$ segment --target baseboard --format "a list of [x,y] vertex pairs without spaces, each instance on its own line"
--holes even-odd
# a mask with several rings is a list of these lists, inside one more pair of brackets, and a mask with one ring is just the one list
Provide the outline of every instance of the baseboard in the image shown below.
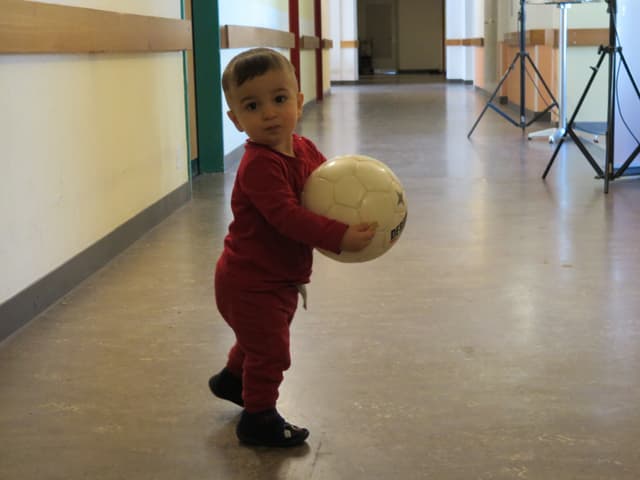
[[399,69],[397,73],[401,75],[404,74],[408,74],[431,75],[442,75],[445,73],[443,70],[430,68],[432,69]]
[[122,225],[112,232],[72,258],[44,277],[0,305],[0,341],[4,340],[24,326],[35,317],[53,304],[87,278],[108,263],[143,235],[165,219],[179,207],[191,199],[191,187],[189,183],[185,183]]
[[201,174],[202,173],[201,171],[199,157],[198,157],[191,159],[189,163],[191,171],[191,174],[192,178],[197,176]]
[[361,83],[357,80],[331,80],[331,85],[334,86],[349,86],[358,85]]

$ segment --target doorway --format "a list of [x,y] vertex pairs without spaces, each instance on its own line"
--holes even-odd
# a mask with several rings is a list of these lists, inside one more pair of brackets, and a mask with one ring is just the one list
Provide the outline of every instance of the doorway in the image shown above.
[[442,75],[445,69],[445,0],[358,0],[358,7],[359,75],[385,74],[425,73]]
[[358,27],[360,68],[361,74],[374,73],[396,73],[397,69],[397,0],[359,0],[358,5]]

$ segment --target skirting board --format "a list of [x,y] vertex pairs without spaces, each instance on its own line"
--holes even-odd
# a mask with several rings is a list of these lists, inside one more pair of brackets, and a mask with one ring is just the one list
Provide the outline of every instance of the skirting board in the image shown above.
[[156,202],[109,234],[78,254],[44,277],[0,305],[0,342],[16,332],[90,276],[108,263],[143,235],[165,219],[178,208],[191,199],[191,185],[187,182]]

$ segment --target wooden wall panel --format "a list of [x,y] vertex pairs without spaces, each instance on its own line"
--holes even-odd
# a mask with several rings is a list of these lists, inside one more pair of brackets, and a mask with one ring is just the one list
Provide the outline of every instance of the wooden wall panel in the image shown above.
[[[557,61],[557,50],[550,46],[541,45],[528,48],[529,56],[540,72],[544,80],[556,99],[558,94],[557,87],[558,83],[557,79],[558,72],[555,66]],[[538,76],[527,60],[526,64],[525,91],[525,108],[530,111],[537,112],[543,111],[551,101]],[[520,105],[520,59],[518,59],[513,69],[507,78],[499,94],[508,98],[509,102]],[[502,43],[502,68],[501,77],[505,73],[519,51],[518,47]],[[542,92],[542,97],[538,91]]]
[[449,39],[445,40],[445,46],[469,46],[480,47],[484,46],[484,38],[466,38],[462,39]]
[[90,53],[176,51],[192,49],[192,35],[191,22],[186,20],[118,13],[92,9],[34,2],[22,0],[0,0],[0,53]]
[[325,49],[332,49],[333,47],[333,40],[323,38],[321,41],[322,48]]
[[358,48],[359,46],[359,41],[357,40],[344,40],[340,42],[340,47],[343,48]]
[[[545,30],[531,30],[526,32],[525,38],[527,51],[553,94],[558,99],[558,66],[559,31],[551,29]],[[527,70],[535,81],[535,83],[527,76],[525,90],[526,100],[525,105],[527,109],[536,112],[543,111],[551,101],[542,84],[529,64],[527,62]],[[567,39],[568,46],[595,46],[608,44],[608,29],[569,29]],[[519,34],[515,32],[505,35],[505,41],[499,44],[502,59],[500,76],[504,75],[519,49]],[[508,97],[509,101],[518,105],[520,101],[520,70],[519,61],[503,85],[499,95]],[[558,119],[555,108],[552,112],[552,119]],[[538,88],[543,94],[538,93]]]
[[[554,43],[555,37],[557,30],[551,29],[537,29],[535,30],[527,30],[525,33],[525,42],[526,46],[549,45],[553,45]],[[515,47],[519,47],[520,41],[520,34],[516,32],[505,33],[504,42],[510,46]]]
[[[567,33],[567,44],[570,46],[596,46],[604,44],[608,44],[608,29],[569,29]],[[528,30],[525,35],[526,47],[542,45],[551,46],[555,48],[559,48],[559,30],[555,29],[540,29],[536,30]],[[504,38],[506,43],[512,46],[519,46],[520,38],[517,32],[506,33]]]
[[220,30],[220,40],[221,48],[227,49],[232,48],[264,47],[279,48],[293,48],[295,45],[295,38],[293,33],[285,31],[258,27],[235,25],[223,25]]
[[309,36],[303,35],[300,39],[300,48],[304,50],[315,49],[320,48],[321,41],[319,37],[313,36]]

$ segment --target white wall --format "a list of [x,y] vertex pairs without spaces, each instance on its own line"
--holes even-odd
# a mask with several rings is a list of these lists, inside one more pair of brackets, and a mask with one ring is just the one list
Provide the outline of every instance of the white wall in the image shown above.
[[354,41],[358,39],[357,22],[357,4],[356,0],[330,0],[329,7],[330,12],[329,21],[330,25],[329,27],[330,37],[334,43],[334,47],[331,51],[331,58],[330,67],[332,81],[353,81],[358,79],[358,48],[341,48],[341,41]]
[[332,51],[338,47],[335,42],[335,40],[331,36],[331,23],[330,0],[321,0],[322,20],[321,22],[322,26],[322,38],[327,39],[334,40],[333,47],[332,49],[323,49],[323,89],[325,93],[329,93],[331,86],[331,67],[330,69],[331,61]]
[[[0,303],[6,301],[108,234],[138,213],[188,181],[188,160],[184,97],[183,54],[172,53],[88,55],[0,55]],[[51,3],[115,10],[122,12],[180,18],[180,0],[59,0]]]
[[[316,98],[316,52],[314,48],[313,50],[300,50],[300,62],[301,90],[304,95],[304,103],[313,102]],[[299,0],[299,21],[300,35],[315,36],[315,25],[314,4],[314,0]]]
[[[598,60],[598,46],[573,46],[569,44],[567,52],[567,114],[569,118],[573,113],[591,75],[592,71],[590,67],[596,65]],[[606,4],[602,2],[570,5],[566,10],[568,29],[608,28],[608,17],[606,11]],[[602,99],[606,99],[607,82],[606,61],[602,69],[596,78],[585,101],[577,119],[579,121],[602,121],[606,119],[606,110],[603,106]],[[536,28],[560,28],[560,9],[553,5],[527,5],[527,29]],[[537,17],[540,21],[534,21]]]
[[[467,38],[466,29],[466,0],[446,0],[445,39],[456,39]],[[467,80],[472,78],[473,71],[467,72],[467,47],[459,46],[446,46],[446,78],[449,80]]]
[[[446,8],[445,35],[447,39],[477,38],[484,36],[484,0],[446,0]],[[475,74],[475,58],[473,47],[455,46],[447,46],[446,53],[446,79],[453,80],[473,81]]]
[[[465,30],[467,38],[481,38],[484,33],[484,0],[466,0],[465,5],[465,11],[466,15],[465,22]],[[466,72],[465,80],[472,81],[475,75],[475,61],[474,48],[465,48]]]

